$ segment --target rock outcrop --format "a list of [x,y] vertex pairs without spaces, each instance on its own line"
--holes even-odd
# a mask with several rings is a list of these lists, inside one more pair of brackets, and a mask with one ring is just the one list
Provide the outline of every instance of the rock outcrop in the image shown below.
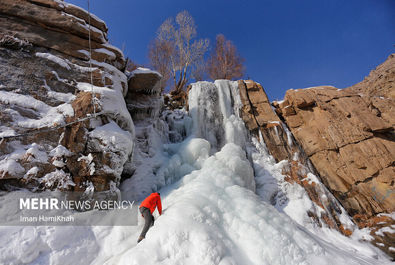
[[[395,212],[395,136],[394,129],[395,101],[394,97],[395,65],[394,55],[391,55],[385,63],[378,67],[362,82],[352,87],[342,90],[329,86],[295,90],[288,90],[283,101],[274,104],[277,112],[286,123],[297,141],[305,152],[318,172],[322,180],[354,219],[360,227],[364,227],[367,223],[374,224],[373,220],[379,214]],[[384,250],[388,250],[388,237],[387,244]],[[388,227],[392,222],[387,222]]]
[[[306,90],[293,90],[287,92],[284,103],[279,104],[279,109],[295,137],[311,160],[326,184],[341,201],[351,214],[363,213],[369,216],[384,212],[390,212],[395,211],[393,201],[395,196],[393,186],[395,151],[395,138],[393,134],[393,126],[372,112],[362,97],[357,94],[328,87],[319,87]],[[294,114],[284,114],[283,109],[293,109]]]
[[132,175],[135,170],[135,168],[141,164],[141,160],[148,157],[152,157],[156,152],[152,147],[151,143],[155,137],[151,135],[158,129],[160,130],[163,126],[159,118],[160,111],[163,104],[163,99],[161,95],[160,81],[162,77],[159,73],[145,68],[138,68],[130,73],[128,81],[129,89],[125,98],[128,110],[133,118],[136,130],[135,140],[137,147],[134,152],[134,161],[132,164],[128,164],[128,171],[126,177]]
[[343,90],[353,92],[359,94],[361,97],[367,104],[370,110],[377,116],[381,118],[388,123],[395,127],[395,54],[391,54],[385,62],[380,65],[374,70],[361,82]]
[[[0,182],[3,188],[10,188],[10,184],[34,188],[60,189],[82,191],[88,188],[98,191],[113,189],[119,184],[123,166],[131,157],[134,135],[134,125],[123,98],[127,93],[127,78],[123,71],[125,60],[121,51],[107,43],[107,28],[104,22],[80,8],[60,1],[40,0],[2,0],[0,8]],[[92,53],[90,65],[90,45]]]
[[178,142],[183,140],[182,136],[185,136],[185,129],[183,130],[183,120],[187,115],[183,115],[169,110],[163,111],[164,105],[163,98],[161,94],[161,80],[162,76],[157,72],[144,68],[138,68],[129,74],[128,85],[129,83],[129,89],[125,98],[128,110],[133,118],[135,126],[135,146],[132,160],[125,165],[123,180],[121,188],[126,195],[131,200],[141,200],[153,192],[155,192],[165,185],[165,180],[161,169],[166,158],[163,155],[164,145],[170,142]]
[[372,70],[368,76],[361,82],[350,87],[344,90],[351,90],[355,92],[359,93],[367,97],[382,97],[391,99],[395,99],[394,79],[395,73],[395,54],[391,54],[387,59],[387,60],[380,65],[374,70]]
[[306,213],[311,218],[313,222],[320,226],[325,226],[336,229],[346,235],[350,235],[351,231],[342,222],[341,215],[344,211],[341,206],[328,190],[320,182],[312,181],[311,176],[318,174],[312,165],[309,159],[297,143],[285,124],[281,120],[273,109],[263,88],[261,85],[251,80],[239,80],[238,83],[242,103],[241,116],[251,134],[258,138],[262,138],[269,152],[277,162],[282,161],[287,161],[283,167],[282,172],[285,176],[285,181],[301,186],[306,192],[311,201],[315,203],[321,212],[313,211],[314,208]]
[[286,159],[291,160],[293,155],[296,151],[295,147],[291,143],[290,133],[284,130],[280,119],[273,110],[268,98],[261,85],[251,80],[238,80],[241,99],[243,104],[241,116],[250,132],[256,135],[261,134],[271,154],[275,158],[277,162]]
[[163,104],[163,100],[161,94],[160,81],[162,77],[159,73],[145,68],[138,68],[129,74],[128,83],[129,90],[125,98],[128,109],[132,117],[135,122],[141,122],[145,120],[159,119],[159,113]]

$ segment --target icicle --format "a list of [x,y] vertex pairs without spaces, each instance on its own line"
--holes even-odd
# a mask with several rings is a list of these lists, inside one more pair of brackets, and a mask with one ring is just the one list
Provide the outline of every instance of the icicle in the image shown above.
[[292,147],[293,145],[292,134],[288,128],[287,125],[282,122],[281,123],[281,124],[285,131],[287,135],[287,141],[289,146]]

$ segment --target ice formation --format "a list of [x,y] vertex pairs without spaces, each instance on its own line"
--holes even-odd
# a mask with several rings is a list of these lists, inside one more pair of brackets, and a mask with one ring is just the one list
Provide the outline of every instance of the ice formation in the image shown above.
[[246,135],[246,131],[243,120],[239,116],[238,112],[242,105],[238,90],[237,82],[231,82],[224,80],[218,80],[214,83],[206,82],[201,82],[194,84],[189,94],[189,111],[193,121],[193,133],[194,137],[200,137],[208,140],[213,148],[217,150],[227,143],[235,143],[245,148]]
[[[281,162],[277,164],[265,149],[264,144],[257,139],[251,140],[239,115],[241,104],[236,82],[221,80],[214,83],[200,82],[192,85],[189,96],[189,114],[180,112],[175,117],[168,113],[161,117],[168,122],[167,126],[157,125],[146,131],[151,141],[144,144],[148,151],[139,153],[140,158],[133,177],[123,182],[121,190],[125,196],[133,196],[141,201],[145,193],[160,190],[162,198],[163,215],[157,218],[155,224],[141,243],[137,245],[136,241],[144,221],[139,216],[139,226],[117,227],[0,227],[0,235],[4,240],[0,248],[0,263],[11,264],[29,263],[36,264],[166,264],[219,264],[223,265],[238,264],[381,264],[391,263],[378,249],[357,240],[363,236],[347,238],[335,231],[313,227],[296,210],[304,211],[306,207],[313,207],[308,198],[303,196],[303,192],[290,184],[279,191],[277,185],[281,175]],[[271,198],[282,193],[289,200],[287,205],[271,205]],[[100,138],[105,126],[92,130],[92,136]],[[101,138],[108,149],[117,142],[110,138]],[[126,145],[129,136],[124,131],[116,136]],[[170,131],[180,134],[172,141],[165,141]],[[310,174],[309,181],[320,181]],[[357,230],[355,234],[364,235],[363,231]],[[145,129],[137,126],[136,131]],[[3,201],[10,195],[3,195]],[[107,126],[116,126],[114,122]]]

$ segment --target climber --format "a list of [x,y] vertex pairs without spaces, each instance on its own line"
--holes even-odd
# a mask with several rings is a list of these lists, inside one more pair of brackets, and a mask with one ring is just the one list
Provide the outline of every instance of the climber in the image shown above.
[[144,199],[139,208],[140,212],[144,218],[145,220],[145,224],[143,229],[138,239],[137,243],[144,239],[147,232],[150,227],[154,225],[154,218],[152,214],[155,210],[156,206],[158,209],[158,211],[161,216],[162,212],[162,207],[161,202],[160,193],[156,192],[158,193],[152,193],[145,199]]

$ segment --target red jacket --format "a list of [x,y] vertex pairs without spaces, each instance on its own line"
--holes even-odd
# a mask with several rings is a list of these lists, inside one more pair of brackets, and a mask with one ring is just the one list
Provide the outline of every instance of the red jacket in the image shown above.
[[162,212],[162,208],[160,195],[157,193],[152,193],[141,203],[139,208],[144,207],[150,209],[151,214],[155,211],[155,207],[158,207],[158,211],[161,216]]

